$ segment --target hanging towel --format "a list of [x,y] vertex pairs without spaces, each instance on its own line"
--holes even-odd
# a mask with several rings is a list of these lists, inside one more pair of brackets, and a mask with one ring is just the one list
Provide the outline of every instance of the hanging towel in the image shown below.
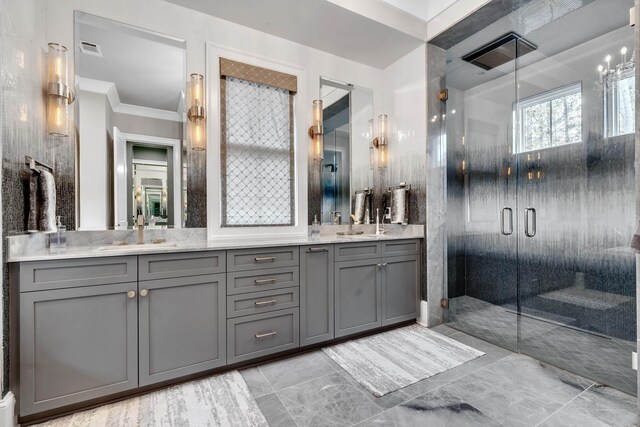
[[54,232],[57,230],[56,223],[56,191],[54,177],[49,171],[41,170],[39,178],[39,186],[42,202],[39,227],[41,232]]
[[30,178],[29,185],[29,207],[28,218],[27,231],[30,233],[35,233],[39,231],[38,222],[38,205],[37,201],[38,197],[38,176],[36,173],[32,173]]

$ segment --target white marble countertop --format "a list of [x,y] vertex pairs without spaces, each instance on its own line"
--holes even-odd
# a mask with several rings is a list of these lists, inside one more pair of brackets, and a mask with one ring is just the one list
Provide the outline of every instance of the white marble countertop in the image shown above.
[[8,251],[8,257],[7,262],[20,262],[102,257],[125,256],[132,256],[148,254],[153,254],[240,249],[287,246],[318,245],[340,243],[347,243],[424,238],[424,226],[415,226],[399,231],[392,232],[378,236],[371,234],[365,234],[349,236],[339,236],[334,232],[330,234],[321,234],[319,238],[313,240],[309,237],[260,237],[248,239],[235,239],[213,240],[193,239],[181,241],[173,241],[169,239],[164,243],[156,244],[148,243],[144,245],[138,245],[130,243],[126,245],[112,245],[102,240],[100,245],[87,245],[69,246],[61,251],[52,252],[49,248],[28,246],[22,247],[16,245],[16,250]]

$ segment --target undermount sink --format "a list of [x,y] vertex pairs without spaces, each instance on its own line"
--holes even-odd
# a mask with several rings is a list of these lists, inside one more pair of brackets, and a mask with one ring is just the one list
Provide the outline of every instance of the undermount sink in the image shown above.
[[102,246],[95,249],[97,251],[132,251],[151,250],[177,247],[177,243],[147,243],[139,245],[138,244],[124,245],[114,245]]

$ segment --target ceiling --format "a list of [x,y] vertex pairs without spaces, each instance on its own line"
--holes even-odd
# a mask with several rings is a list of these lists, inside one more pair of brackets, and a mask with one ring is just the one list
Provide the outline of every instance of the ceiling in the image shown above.
[[[167,1],[276,36],[378,68],[384,69],[422,44],[426,41],[427,25],[424,20],[404,10],[401,4],[395,5],[379,0],[190,0],[167,0]],[[451,3],[456,0],[427,0],[427,4]],[[436,11],[438,7],[434,6],[429,10]]]
[[425,22],[429,22],[446,9],[459,0],[382,0],[382,1],[417,17]]
[[[600,0],[587,2],[570,0],[554,0],[557,6],[553,14],[549,15],[548,0],[534,0],[524,8],[519,9],[504,17],[474,34],[447,50],[447,85],[463,91],[513,72],[515,65],[513,60],[488,72],[461,59],[465,55],[492,41],[508,32],[513,31],[521,35],[538,46],[537,50],[520,58],[518,64],[519,69],[543,60],[628,25],[629,16],[628,9],[633,6],[633,0]],[[595,58],[589,59],[595,76],[595,68],[602,53],[593,51]],[[603,42],[603,49],[613,49]],[[618,52],[614,50],[610,54],[614,55]]]
[[[165,111],[181,113],[184,101],[186,62],[186,53],[184,41],[87,14],[78,14],[76,21],[77,28],[76,53],[76,74],[80,77],[81,89],[89,89],[82,86],[82,82],[93,82],[92,88],[98,87],[111,89],[115,88],[115,97],[121,104],[151,110]],[[102,57],[79,52],[79,41],[86,41],[100,45]],[[110,93],[110,100],[113,104],[114,94]],[[118,106],[112,105],[114,109]]]

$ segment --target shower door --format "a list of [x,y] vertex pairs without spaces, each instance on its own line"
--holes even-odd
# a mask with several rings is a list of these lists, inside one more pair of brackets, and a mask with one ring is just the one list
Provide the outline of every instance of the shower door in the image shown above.
[[[513,62],[499,80],[500,84],[467,88],[448,85],[448,96],[443,133],[447,146],[447,215],[448,287],[449,309],[445,313],[448,325],[513,351],[517,351],[518,269],[517,231],[519,226],[516,185],[517,171],[512,141],[511,109],[516,95],[516,71]],[[456,73],[465,74],[465,66],[447,73],[447,81],[462,81]]]
[[[535,0],[495,24],[500,28],[482,30],[498,36],[508,27],[539,47],[534,51],[515,55],[515,59],[487,71],[460,59],[462,55],[488,41],[489,37],[480,32],[448,50],[447,85],[449,93],[442,132],[447,148],[447,264],[449,309],[445,313],[447,325],[495,344],[535,358],[631,394],[637,394],[637,376],[631,365],[631,353],[636,349],[636,299],[635,254],[628,246],[635,227],[635,54],[634,32],[627,22],[632,0],[596,0],[548,14],[548,2]],[[598,25],[587,26],[576,23],[593,22],[598,17]]]
[[[517,101],[514,105],[514,145],[518,166],[517,186],[518,214],[522,224],[518,230],[519,351],[635,395],[637,374],[631,368],[631,356],[636,341],[635,255],[628,245],[634,231],[635,213],[634,151],[635,139],[633,119],[635,76],[631,59],[634,43],[634,30],[625,24],[594,38],[584,37],[582,42],[558,54],[537,58],[533,64],[524,57],[517,60]],[[597,71],[599,65],[607,66],[608,54],[611,72],[605,77]],[[623,23],[629,10],[620,8]]]

